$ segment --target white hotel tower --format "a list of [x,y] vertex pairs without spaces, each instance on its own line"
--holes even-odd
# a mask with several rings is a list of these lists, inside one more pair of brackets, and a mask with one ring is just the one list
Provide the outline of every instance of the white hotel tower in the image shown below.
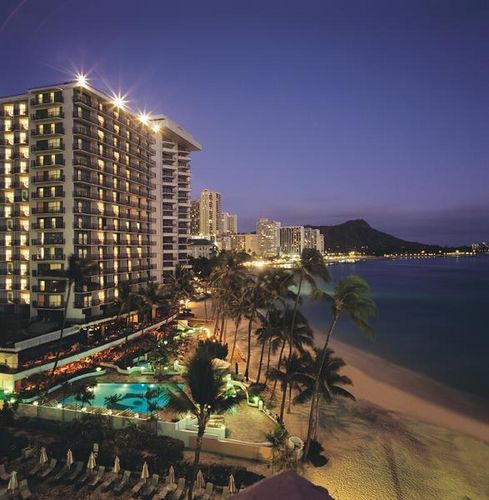
[[178,263],[187,264],[187,241],[190,229],[190,152],[202,149],[189,133],[165,116],[151,117],[135,113],[128,108],[121,97],[110,96],[92,87],[82,75],[77,81],[31,89],[22,95],[0,98],[0,309],[17,311],[29,308],[31,318],[60,318],[64,305],[66,283],[54,274],[66,267],[69,255],[95,260],[99,267],[74,289],[68,308],[68,320],[81,322],[101,316],[117,297],[119,284],[127,281],[136,289],[153,279],[161,281],[164,274],[173,271]]

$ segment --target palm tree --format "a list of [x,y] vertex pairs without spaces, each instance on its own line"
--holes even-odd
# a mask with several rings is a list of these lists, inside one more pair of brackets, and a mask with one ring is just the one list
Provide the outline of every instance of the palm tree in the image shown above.
[[[122,282],[118,288],[118,296],[116,302],[119,306],[118,313],[116,319],[117,322],[125,311],[129,313],[136,308],[137,298],[137,294],[132,291],[131,285],[127,282]],[[126,319],[125,330],[126,337],[125,341],[127,344],[130,331],[128,323],[128,318]]]
[[81,285],[98,267],[96,262],[85,259],[80,259],[73,254],[68,257],[68,264],[66,269],[55,272],[50,276],[60,277],[65,280],[67,286],[65,288],[65,300],[64,305],[62,326],[60,332],[56,349],[56,355],[55,360],[50,377],[52,382],[55,372],[58,365],[61,349],[64,331],[66,326],[67,315],[67,311],[70,300],[72,289],[74,285]]
[[[78,390],[75,395],[75,400],[79,402],[82,409],[83,409],[85,403],[91,406],[91,401],[95,398],[92,387],[88,385],[82,385]],[[75,416],[76,414],[76,409],[75,411]]]
[[298,385],[298,394],[294,399],[294,403],[304,403],[308,401],[312,398],[316,376],[316,374],[320,371],[320,379],[319,391],[317,395],[316,406],[315,424],[312,438],[317,439],[317,434],[319,418],[319,401],[321,397],[329,403],[336,397],[340,397],[355,400],[355,396],[342,386],[353,385],[351,379],[345,375],[341,375],[340,371],[346,364],[342,358],[334,357],[334,351],[328,348],[326,351],[326,358],[321,370],[320,369],[322,361],[322,351],[318,348],[314,348],[314,356],[311,356],[307,364],[308,368],[306,377]]
[[321,360],[315,377],[309,417],[308,430],[303,459],[306,460],[308,455],[314,427],[315,406],[320,388],[322,370],[326,362],[329,341],[333,333],[338,320],[344,312],[347,314],[360,331],[370,338],[374,338],[374,333],[368,322],[369,318],[376,314],[376,305],[371,295],[370,287],[364,279],[356,275],[351,275],[340,281],[332,295],[318,289],[314,293],[313,298],[328,303],[330,306],[331,317],[322,351]]
[[187,268],[180,264],[176,266],[175,272],[166,276],[164,282],[164,290],[172,308],[176,307],[180,300],[189,300],[193,298],[194,294],[194,287],[192,270]]
[[[295,293],[295,298],[292,317],[291,318],[290,329],[291,333],[295,327],[295,323],[297,316],[298,306],[301,299],[301,294],[304,282],[309,284],[313,291],[317,289],[316,279],[319,278],[326,282],[330,281],[330,277],[322,255],[318,250],[310,248],[306,248],[302,251],[299,264],[292,272],[291,278],[295,283],[297,287],[297,291]],[[289,358],[292,354],[291,348],[289,350]]]
[[223,372],[215,369],[210,356],[204,352],[194,354],[187,364],[187,371],[184,376],[184,390],[176,386],[169,389],[169,408],[179,413],[191,412],[197,420],[198,429],[193,468],[188,491],[188,499],[192,500],[193,487],[197,474],[204,433],[212,413],[222,414],[238,403],[239,398],[228,396],[226,392],[226,383]]
[[237,342],[237,336],[240,324],[247,311],[249,307],[249,300],[248,295],[245,288],[241,287],[238,283],[235,283],[239,286],[235,287],[238,289],[232,291],[229,297],[228,309],[231,316],[234,322],[235,329],[234,334],[233,344],[231,352],[230,359],[232,361],[234,357],[235,350]]
[[[313,332],[309,325],[306,317],[299,311],[294,311],[287,307],[282,312],[280,332],[281,336],[281,348],[277,365],[277,369],[281,366],[282,360],[284,356],[284,352],[287,345],[289,346],[289,354],[288,358],[291,358],[294,349],[296,349],[302,353],[305,346],[313,346]],[[275,381],[271,396],[273,398],[276,390],[277,380]],[[289,328],[291,324],[295,325],[293,329]]]
[[293,352],[291,357],[282,360],[281,367],[277,368],[273,368],[270,370],[269,377],[272,380],[279,381],[281,385],[282,393],[280,412],[280,421],[283,421],[284,412],[288,388],[291,395],[291,390],[296,384],[305,383],[307,379],[307,375],[308,363],[310,359],[307,355],[300,355],[296,352]]

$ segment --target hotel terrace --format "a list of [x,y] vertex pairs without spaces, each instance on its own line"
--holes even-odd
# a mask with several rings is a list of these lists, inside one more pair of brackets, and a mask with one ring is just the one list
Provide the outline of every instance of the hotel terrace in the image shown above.
[[0,309],[19,312],[30,307],[30,318],[59,319],[64,306],[65,281],[48,276],[64,267],[70,254],[97,261],[98,268],[83,286],[76,288],[68,306],[68,321],[82,322],[101,316],[117,296],[118,284],[129,281],[136,288],[152,279],[161,280],[164,273],[172,272],[178,263],[187,264],[187,241],[190,230],[190,152],[201,148],[189,133],[164,116],[153,117],[132,112],[120,96],[109,96],[91,87],[84,76],[73,82],[32,89],[24,94],[0,99]]

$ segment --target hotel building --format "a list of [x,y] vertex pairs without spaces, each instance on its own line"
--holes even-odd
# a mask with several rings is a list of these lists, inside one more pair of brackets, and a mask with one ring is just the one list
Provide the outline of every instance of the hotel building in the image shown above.
[[231,214],[227,212],[222,212],[222,236],[226,236],[237,233],[237,225],[238,227],[237,218],[237,214]]
[[262,257],[273,257],[279,254],[280,250],[280,229],[281,225],[280,222],[265,218],[260,218],[256,224],[256,230],[258,245],[258,255]]
[[97,262],[97,268],[73,289],[67,311],[68,321],[80,322],[103,315],[116,298],[120,282],[128,282],[137,289],[152,279],[160,280],[165,272],[171,272],[178,263],[187,263],[187,241],[190,230],[190,188],[189,153],[200,149],[200,145],[184,130],[166,117],[151,118],[133,113],[120,98],[108,96],[81,81],[32,89],[24,94],[0,99],[0,308],[19,311],[29,307],[31,318],[59,319],[63,312],[66,282],[57,275],[66,267],[69,255]]
[[280,229],[280,241],[281,253],[289,255],[300,255],[305,248],[310,248],[315,249],[322,253],[324,252],[324,235],[321,234],[319,229],[314,229],[309,227],[299,226],[282,226]]
[[199,222],[199,233],[201,236],[214,242],[221,236],[222,226],[222,213],[221,194],[217,192],[205,189],[201,193],[199,204],[199,211],[200,215]]

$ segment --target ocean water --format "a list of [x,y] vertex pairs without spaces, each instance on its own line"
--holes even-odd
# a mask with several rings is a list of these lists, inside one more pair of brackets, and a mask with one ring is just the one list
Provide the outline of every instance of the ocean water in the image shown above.
[[[346,317],[339,322],[334,336],[339,340],[421,373],[455,388],[489,399],[489,256],[400,260],[376,260],[359,262],[352,264],[333,264],[329,268],[333,283],[352,273],[362,276],[370,285],[378,307],[378,316],[371,321],[376,333],[375,341],[367,341]],[[306,300],[303,307],[312,327],[325,330],[329,316],[326,304],[312,303]]]

